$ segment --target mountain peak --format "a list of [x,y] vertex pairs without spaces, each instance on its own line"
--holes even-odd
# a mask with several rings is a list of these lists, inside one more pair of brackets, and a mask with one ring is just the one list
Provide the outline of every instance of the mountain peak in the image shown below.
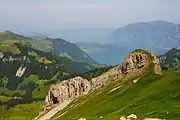
[[32,38],[21,36],[23,35],[19,35],[8,30],[7,30],[3,32],[0,32],[0,40],[23,40],[32,39]]
[[153,65],[154,73],[157,74],[161,74],[161,69],[159,61],[153,53],[143,49],[137,49],[133,51],[132,51],[129,55],[125,57],[123,61],[120,65],[121,72],[125,74],[132,73],[137,71],[142,70],[141,73],[144,73],[143,70],[150,70],[150,66],[151,68]]
[[1,34],[14,34],[14,33],[8,30],[1,32]]
[[173,23],[168,21],[162,20],[156,20],[158,21],[153,21],[149,23],[151,24],[175,24]]

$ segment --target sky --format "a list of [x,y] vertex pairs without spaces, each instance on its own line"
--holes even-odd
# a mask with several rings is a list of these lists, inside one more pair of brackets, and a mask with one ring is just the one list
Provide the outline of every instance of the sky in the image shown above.
[[146,22],[159,20],[163,20],[176,23],[180,23],[180,0],[0,0],[0,15],[1,13],[0,22],[0,29],[13,29],[18,28],[25,29],[48,29],[52,30],[61,29],[66,29],[87,28],[115,28],[132,23],[139,22]]

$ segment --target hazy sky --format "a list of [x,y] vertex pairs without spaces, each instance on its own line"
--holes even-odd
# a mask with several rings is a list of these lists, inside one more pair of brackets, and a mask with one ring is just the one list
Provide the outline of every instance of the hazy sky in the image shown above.
[[145,21],[164,20],[177,23],[180,23],[180,0],[0,0],[0,29],[7,29],[15,27],[29,28],[58,29],[63,29],[84,28],[116,28],[130,23],[137,22]]

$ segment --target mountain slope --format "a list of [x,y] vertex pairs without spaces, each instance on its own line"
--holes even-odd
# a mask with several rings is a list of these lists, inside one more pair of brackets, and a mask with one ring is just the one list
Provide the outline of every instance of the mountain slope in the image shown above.
[[163,55],[160,55],[159,57],[161,65],[162,68],[166,70],[180,70],[180,49],[176,48],[174,48],[170,50]]
[[79,48],[76,44],[68,42],[64,40],[59,38],[55,39],[52,39],[48,38],[45,40],[48,40],[52,42],[53,46],[53,51],[52,49],[53,53],[54,53],[63,57],[67,57],[72,60],[76,61],[89,63],[92,64],[98,64],[92,59],[91,58],[91,57]]
[[47,38],[43,40],[36,40],[28,37],[24,37],[24,36],[13,33],[9,31],[5,31],[0,33],[0,40],[22,40],[28,42],[32,45],[35,47],[33,48],[40,50],[44,52],[51,52],[61,57],[65,57],[74,61],[83,62],[81,63],[95,64],[99,64],[95,61],[77,46],[76,44],[72,43],[69,42],[63,39],[58,38],[56,39]]
[[164,21],[156,21],[154,22],[140,23],[136,23],[125,26],[114,31],[112,35],[114,37],[115,43],[116,43],[123,46],[127,46],[132,49],[137,48],[142,48],[150,50],[158,54],[162,54],[171,48],[178,47],[180,44],[180,25],[171,23]]
[[[51,86],[47,96],[46,97],[44,109],[45,111],[52,107],[52,111],[54,109],[68,100],[73,100],[70,104],[58,113],[51,119],[67,120],[83,119],[92,120],[97,120],[101,119],[106,120],[119,120],[123,116],[127,116],[131,114],[137,115],[138,119],[143,120],[146,118],[156,118],[172,120],[177,120],[180,118],[179,109],[180,102],[178,101],[180,93],[179,91],[180,77],[180,73],[176,72],[166,71],[162,72],[157,58],[153,54],[143,50],[135,50],[125,57],[122,63],[114,68],[96,78],[91,79],[89,82],[85,79],[78,77],[59,83]],[[65,86],[71,90],[67,92],[69,92],[70,96],[66,97],[66,94],[59,94],[61,87],[65,90]],[[80,91],[73,91],[72,87],[76,82],[80,82],[82,86],[76,88]],[[41,118],[38,119],[41,120]]]
[[39,93],[40,92],[45,95],[45,94],[47,90],[43,90],[44,88],[48,89],[48,86],[58,80],[66,79],[69,76],[74,74],[78,74],[86,72],[94,68],[94,66],[87,63],[76,62],[64,57],[60,57],[53,55],[49,52],[43,52],[33,48],[33,46],[23,41],[15,40],[1,40],[0,43],[0,80],[1,94],[9,96],[13,96],[12,95],[8,93],[13,90],[18,93],[13,93],[19,95],[20,94],[24,96],[29,95],[33,95],[37,97],[38,97],[42,98],[46,96],[37,96],[37,92],[36,95],[33,90],[36,90],[37,86],[42,88],[39,88]]
[[72,120],[76,119],[85,118],[88,120],[98,120],[102,118],[104,120],[118,120],[122,116],[127,116],[131,114],[136,114],[139,119],[148,118],[158,118],[170,120],[179,120],[180,116],[179,111],[180,102],[178,101],[179,97],[180,73],[172,72],[164,72],[163,75],[153,75],[149,73],[142,77],[138,79],[138,82],[134,84],[130,81],[122,84],[120,80],[112,84],[107,87],[80,98],[72,103],[66,108],[62,111],[57,114],[53,119],[64,120]]
[[[134,54],[134,52],[130,55],[127,56],[121,64],[118,70],[122,70],[126,74],[118,78],[116,77],[113,79],[111,76],[109,79],[109,83],[99,89],[92,91],[85,95],[80,97],[74,101],[61,111],[51,119],[66,120],[73,120],[77,119],[84,118],[88,120],[101,120],[99,119],[108,120],[119,120],[123,116],[127,116],[131,114],[137,115],[138,119],[143,120],[146,118],[156,118],[172,120],[179,120],[180,116],[179,111],[180,101],[179,103],[180,91],[179,87],[180,83],[180,72],[164,72],[161,74],[154,74],[158,67],[158,61],[154,57],[149,54],[149,65],[142,62],[146,63],[147,56],[143,57],[144,60],[137,61],[138,64],[146,65],[141,68],[138,67],[138,69],[134,68],[135,62],[131,63],[131,61],[137,60],[142,57],[139,56],[139,52],[142,54],[148,54],[144,51],[136,50]],[[95,81],[98,82],[99,78]]]
[[[123,116],[127,116],[131,114],[136,114],[139,120],[146,120],[143,118],[157,118],[171,120],[179,120],[180,116],[179,111],[180,101],[179,103],[180,91],[179,87],[180,83],[180,72],[165,71],[161,72],[158,61],[153,54],[143,50],[135,50],[124,59],[120,66],[116,66],[107,71],[98,77],[89,80],[90,84],[83,84],[89,82],[82,78],[78,77],[69,79],[51,86],[49,91],[47,95],[43,111],[50,107],[59,106],[64,109],[59,111],[56,115],[50,119],[63,120],[79,120],[84,118],[87,120],[119,120]],[[30,113],[24,110],[33,111],[26,108],[24,103],[11,109],[4,114],[3,114],[2,118],[7,119],[13,118],[32,119],[38,114],[36,110]],[[25,105],[33,109],[40,106],[40,103],[32,103],[27,105]],[[61,102],[67,102],[67,100],[73,100],[65,109]],[[69,90],[70,95],[67,96],[66,90],[66,86]],[[72,87],[77,87],[78,90],[74,91]],[[24,114],[17,114],[17,111],[19,111]],[[63,92],[63,94],[58,94],[58,92]],[[90,86],[91,86],[91,90],[88,92]],[[37,107],[31,107],[35,104]],[[63,88],[64,92],[60,89]],[[24,111],[20,110],[23,109]]]

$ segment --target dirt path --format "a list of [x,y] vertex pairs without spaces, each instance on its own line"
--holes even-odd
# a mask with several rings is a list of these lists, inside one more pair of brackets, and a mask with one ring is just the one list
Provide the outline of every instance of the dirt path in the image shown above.
[[50,120],[50,118],[54,116],[56,113],[64,108],[70,103],[71,103],[71,100],[67,101],[66,101],[60,104],[51,110],[43,116],[37,119],[38,120]]

